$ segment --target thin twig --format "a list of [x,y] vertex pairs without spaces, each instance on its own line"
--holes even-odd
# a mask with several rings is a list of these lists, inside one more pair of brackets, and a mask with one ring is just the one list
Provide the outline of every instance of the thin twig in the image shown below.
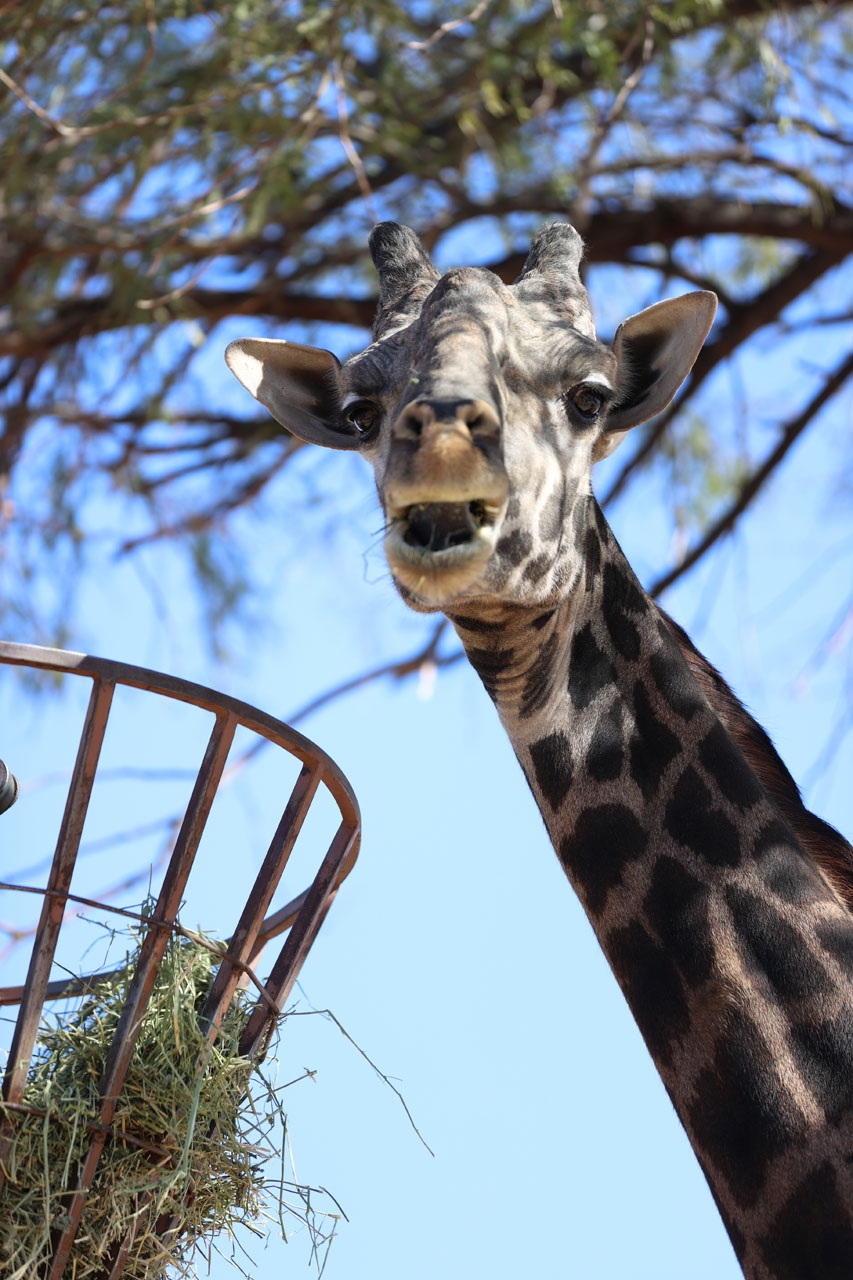
[[461,18],[442,23],[425,41],[406,41],[403,47],[418,51],[424,51],[430,48],[445,36],[461,26],[474,23],[483,15],[489,6],[492,0],[481,0],[472,11]]
[[54,118],[34,101],[29,94],[10,77],[4,69],[0,68],[0,81],[39,119],[59,135],[65,137],[74,137],[79,135],[79,131]]
[[[164,294],[154,298],[146,299],[138,299],[135,304],[139,309],[150,310],[164,305],[185,295],[196,286],[199,280],[211,265],[212,259],[203,262],[187,281]],[[246,186],[229,199],[236,200],[242,199],[252,188]],[[220,206],[229,203],[228,199],[215,202]]]
[[205,99],[200,99],[166,108],[158,112],[126,118],[116,119],[97,125],[71,126],[53,116],[43,108],[0,67],[0,82],[4,83],[31,112],[59,136],[74,142],[114,130],[132,128],[137,130],[195,114],[202,115],[219,105],[236,101],[244,101],[251,93],[271,90],[287,80],[288,72],[268,81],[260,80],[241,85],[229,93],[218,92]]
[[584,235],[590,221],[592,204],[590,190],[595,160],[611,129],[620,116],[630,96],[641,80],[654,52],[654,26],[652,20],[646,17],[642,52],[639,62],[625,79],[608,110],[597,122],[588,147],[577,168],[576,193],[571,206],[571,220],[580,232]]
[[339,62],[336,58],[332,64],[336,88],[336,105],[338,120],[338,132],[341,143],[354,172],[370,218],[375,223],[380,221],[377,211],[373,192],[362,161],[349,132],[348,113],[346,101],[346,88],[342,70]]
[[397,1096],[416,1135],[431,1156],[436,1155],[418,1129],[402,1094],[392,1081],[371,1059],[346,1030],[334,1014],[328,1009],[290,1010],[286,1013],[288,1017],[306,1016],[322,1016],[332,1021],[343,1035],[365,1060],[374,1071]]

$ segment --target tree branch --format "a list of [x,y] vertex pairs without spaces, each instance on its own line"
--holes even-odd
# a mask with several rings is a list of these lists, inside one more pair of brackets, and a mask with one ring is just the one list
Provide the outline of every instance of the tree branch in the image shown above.
[[[167,301],[156,311],[129,313],[111,295],[58,304],[52,320],[46,320],[36,331],[8,330],[0,336],[0,357],[44,354],[53,348],[101,332],[164,321],[200,318],[212,324],[230,315],[252,315],[274,320],[335,323],[370,329],[375,313],[375,299],[284,292],[266,285],[253,289],[189,289],[180,297]],[[721,204],[701,198],[657,202],[651,210],[623,209],[615,216],[601,210],[592,214],[586,257],[591,262],[623,261],[628,250],[640,244],[671,244],[684,237],[699,238],[711,235],[755,235],[798,240],[819,250],[812,256],[821,274],[848,254],[853,240],[853,208],[837,205],[824,222],[816,224],[810,210],[800,206]],[[506,282],[515,279],[524,264],[524,254],[512,254],[488,266]],[[511,211],[549,212],[540,205],[516,199],[491,207],[494,214]]]
[[740,487],[735,498],[715,522],[708,528],[703,536],[676,565],[656,580],[648,589],[650,595],[658,597],[691,569],[719,539],[732,531],[736,522],[783,460],[797,440],[821,408],[843,385],[853,373],[853,353],[850,353],[837,367],[801,412],[785,426],[776,445],[761,464]]
[[777,320],[781,312],[841,260],[837,255],[817,250],[800,258],[791,269],[759,295],[748,302],[730,305],[727,323],[712,342],[703,348],[693,367],[689,382],[683,394],[658,416],[646,433],[646,437],[618,473],[601,502],[603,507],[615,501],[625,489],[632,475],[649,460],[672,420],[696,393],[713,370],[736,351],[753,333]]

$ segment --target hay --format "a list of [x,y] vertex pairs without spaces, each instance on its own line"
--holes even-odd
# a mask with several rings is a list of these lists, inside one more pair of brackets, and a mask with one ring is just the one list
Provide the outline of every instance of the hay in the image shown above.
[[[128,1280],[156,1280],[169,1274],[196,1275],[191,1261],[219,1233],[241,1223],[252,1226],[262,1212],[265,1195],[262,1165],[274,1153],[259,1139],[282,1115],[275,1090],[258,1076],[256,1067],[237,1052],[251,999],[238,992],[212,1047],[201,1034],[197,1019],[218,960],[205,945],[174,933],[167,947],[75,1239],[66,1274],[82,1280],[98,1274],[137,1216],[137,1233],[124,1273]],[[68,1190],[95,1131],[86,1125],[98,1121],[97,1086],[128,990],[139,946],[120,969],[67,1013],[41,1028],[24,1097],[24,1110],[4,1112],[15,1121],[15,1138],[0,1203],[0,1273],[8,1280],[30,1278],[50,1254],[51,1234],[66,1221]],[[163,1214],[175,1215],[180,1225],[165,1247],[153,1230]]]

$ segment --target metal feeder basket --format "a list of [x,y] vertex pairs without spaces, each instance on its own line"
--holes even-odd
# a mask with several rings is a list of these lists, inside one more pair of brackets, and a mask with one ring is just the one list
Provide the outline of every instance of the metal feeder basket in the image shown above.
[[[85,903],[136,920],[141,942],[133,960],[98,1071],[92,1111],[82,1123],[85,1136],[79,1157],[72,1160],[61,1209],[46,1226],[46,1244],[35,1272],[41,1280],[80,1280],[83,1275],[109,1280],[132,1275],[161,1275],[161,1271],[141,1254],[140,1240],[155,1241],[158,1267],[168,1266],[173,1246],[186,1245],[187,1223],[174,1206],[141,1229],[154,1196],[150,1189],[136,1196],[134,1210],[97,1266],[79,1267],[74,1240],[85,1235],[85,1210],[108,1142],[140,1147],[149,1165],[167,1170],[175,1164],[175,1148],[166,1132],[159,1143],[137,1138],[128,1126],[117,1127],[123,1091],[168,948],[191,940],[213,953],[208,990],[192,1013],[202,1049],[195,1051],[196,1074],[237,1011],[236,996],[243,1002],[235,1042],[240,1058],[259,1063],[304,961],[338,889],[357,858],[360,833],[358,805],[348,781],[327,754],[286,724],[247,704],[192,683],[143,668],[52,649],[0,642],[0,662],[90,678],[91,692],[47,886],[43,888],[0,883],[0,888],[42,894],[43,902],[25,984],[0,989],[0,1005],[19,1005],[2,1091],[0,1114],[0,1199],[11,1191],[17,1127],[34,1113],[49,1123],[48,1111],[27,1104],[28,1091],[46,1001],[78,996],[91,1001],[114,972],[51,981],[51,972],[67,902]],[[71,894],[70,885],[116,685],[124,685],[197,706],[213,714],[213,725],[158,895],[149,912],[132,912]],[[241,725],[297,758],[302,766],[238,922],[228,942],[216,947],[181,928],[178,911],[237,727]],[[311,885],[281,909],[266,915],[315,795],[321,786],[333,797],[341,821]],[[14,776],[0,763],[0,814],[13,804],[18,794]],[[255,971],[265,945],[282,934],[285,940],[265,979]],[[189,1206],[200,1189],[189,1176],[180,1203]],[[216,1120],[208,1121],[209,1136],[216,1136]],[[0,1238],[0,1270],[5,1272]]]

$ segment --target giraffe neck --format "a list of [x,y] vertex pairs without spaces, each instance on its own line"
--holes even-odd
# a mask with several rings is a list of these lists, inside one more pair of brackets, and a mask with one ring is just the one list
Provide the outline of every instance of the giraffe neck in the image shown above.
[[[494,701],[544,818],[556,852],[583,904],[698,1157],[746,1275],[769,1280],[850,1276],[853,1239],[853,916],[834,882],[795,833],[798,806],[818,845],[824,825],[808,814],[770,743],[722,683],[701,678],[704,661],[640,587],[602,519],[599,556],[588,557],[578,586],[549,610],[506,606],[450,615],[470,659]],[[797,797],[781,796],[779,769]],[[745,724],[754,728],[753,751],[746,750]],[[755,767],[764,746],[766,769]]]

